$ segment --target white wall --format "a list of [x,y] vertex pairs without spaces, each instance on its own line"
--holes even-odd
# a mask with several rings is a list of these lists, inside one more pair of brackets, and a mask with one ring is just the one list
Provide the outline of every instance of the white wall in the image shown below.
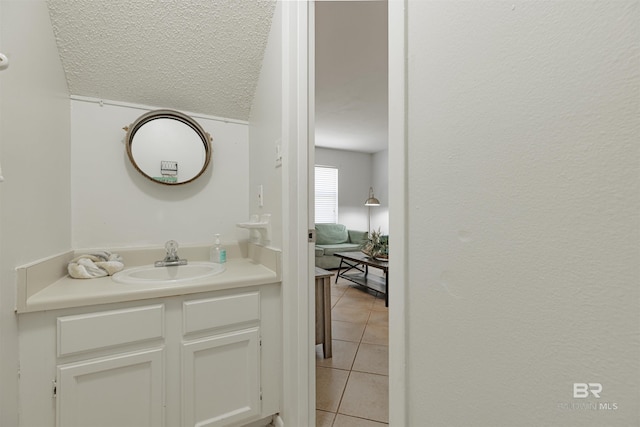
[[[408,149],[407,304],[408,425],[497,427],[520,426],[638,426],[640,332],[638,307],[640,275],[639,96],[639,3],[635,1],[556,2],[538,1],[428,2],[408,1]],[[575,382],[603,384],[601,398],[573,399],[572,388]],[[585,402],[617,404],[617,410],[586,410],[568,406]]]
[[180,244],[212,244],[215,233],[220,233],[222,241],[234,241],[243,236],[242,231],[235,227],[235,223],[248,220],[249,211],[247,195],[249,184],[248,149],[248,128],[247,124],[229,123],[191,115],[213,138],[213,153],[209,168],[199,179],[185,185],[167,186],[150,181],[135,170],[127,157],[124,142],[125,132],[122,128],[153,108],[140,109],[106,103],[102,106],[96,103],[73,99],[71,103],[72,183],[72,219],[73,225],[72,242],[74,248],[107,248],[127,246],[157,246],[172,238]]
[[18,366],[16,317],[14,313],[15,303],[15,266],[71,249],[70,236],[70,186],[69,103],[67,87],[58,54],[45,1],[0,1],[0,50],[10,58],[10,68],[0,72],[0,159],[5,182],[0,183],[0,307],[0,422],[2,426],[17,426],[17,378]]
[[[373,185],[372,178],[372,154],[365,153],[316,147],[315,152],[315,165],[330,166],[338,168],[339,197],[338,223],[344,224],[348,229],[367,230],[368,218],[368,210],[364,205],[369,193],[369,188]],[[373,221],[373,213],[376,208],[372,208],[372,228],[380,226]],[[377,195],[375,187],[373,192]]]
[[[276,145],[282,145],[282,4],[278,2],[273,16],[271,29],[265,50],[260,76],[253,99],[249,123],[249,169],[250,181],[249,199],[250,213],[259,215],[267,213],[271,214],[272,222],[272,231],[271,246],[282,248],[282,166],[276,166]],[[257,194],[259,185],[263,185],[263,207],[259,206]],[[249,238],[249,233],[245,232],[245,238]]]

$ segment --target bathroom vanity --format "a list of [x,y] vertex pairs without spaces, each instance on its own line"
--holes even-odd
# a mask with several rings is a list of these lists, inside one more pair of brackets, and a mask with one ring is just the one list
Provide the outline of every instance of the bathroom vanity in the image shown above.
[[[243,425],[279,413],[281,382],[281,343],[280,252],[275,250],[250,244],[245,251],[233,250],[223,274],[184,283],[130,284],[115,283],[110,277],[85,280],[73,279],[63,276],[48,282],[46,278],[59,271],[57,263],[73,254],[65,254],[18,269],[19,302],[18,311],[20,342],[20,423],[21,427],[150,426],[212,426]],[[160,252],[131,251],[122,255],[140,265],[157,258]],[[205,253],[206,248],[187,248],[182,255],[192,259]]]

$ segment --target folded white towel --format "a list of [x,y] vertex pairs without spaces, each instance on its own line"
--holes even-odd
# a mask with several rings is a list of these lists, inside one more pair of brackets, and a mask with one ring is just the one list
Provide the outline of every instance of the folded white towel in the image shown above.
[[107,251],[101,251],[90,254],[80,255],[69,262],[68,267],[68,273],[73,278],[80,278],[84,279],[91,278],[103,277],[114,274],[124,268],[121,255],[113,254]]

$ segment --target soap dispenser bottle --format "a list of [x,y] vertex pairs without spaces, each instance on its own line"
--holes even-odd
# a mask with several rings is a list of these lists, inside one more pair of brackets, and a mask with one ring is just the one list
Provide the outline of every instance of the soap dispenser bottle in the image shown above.
[[224,264],[226,261],[226,250],[221,247],[220,239],[220,235],[216,233],[215,238],[215,242],[214,246],[211,250],[211,261],[215,263]]

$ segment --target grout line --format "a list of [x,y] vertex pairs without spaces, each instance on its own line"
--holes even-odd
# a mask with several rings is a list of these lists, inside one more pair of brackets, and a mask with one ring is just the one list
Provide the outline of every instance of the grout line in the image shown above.
[[336,417],[337,419],[337,414],[339,413],[343,398],[347,387],[349,382],[349,379],[351,375],[351,371],[349,371],[349,373],[347,377],[347,382],[346,380],[344,388],[342,391],[336,411],[336,413],[332,425],[332,427],[335,422]]

